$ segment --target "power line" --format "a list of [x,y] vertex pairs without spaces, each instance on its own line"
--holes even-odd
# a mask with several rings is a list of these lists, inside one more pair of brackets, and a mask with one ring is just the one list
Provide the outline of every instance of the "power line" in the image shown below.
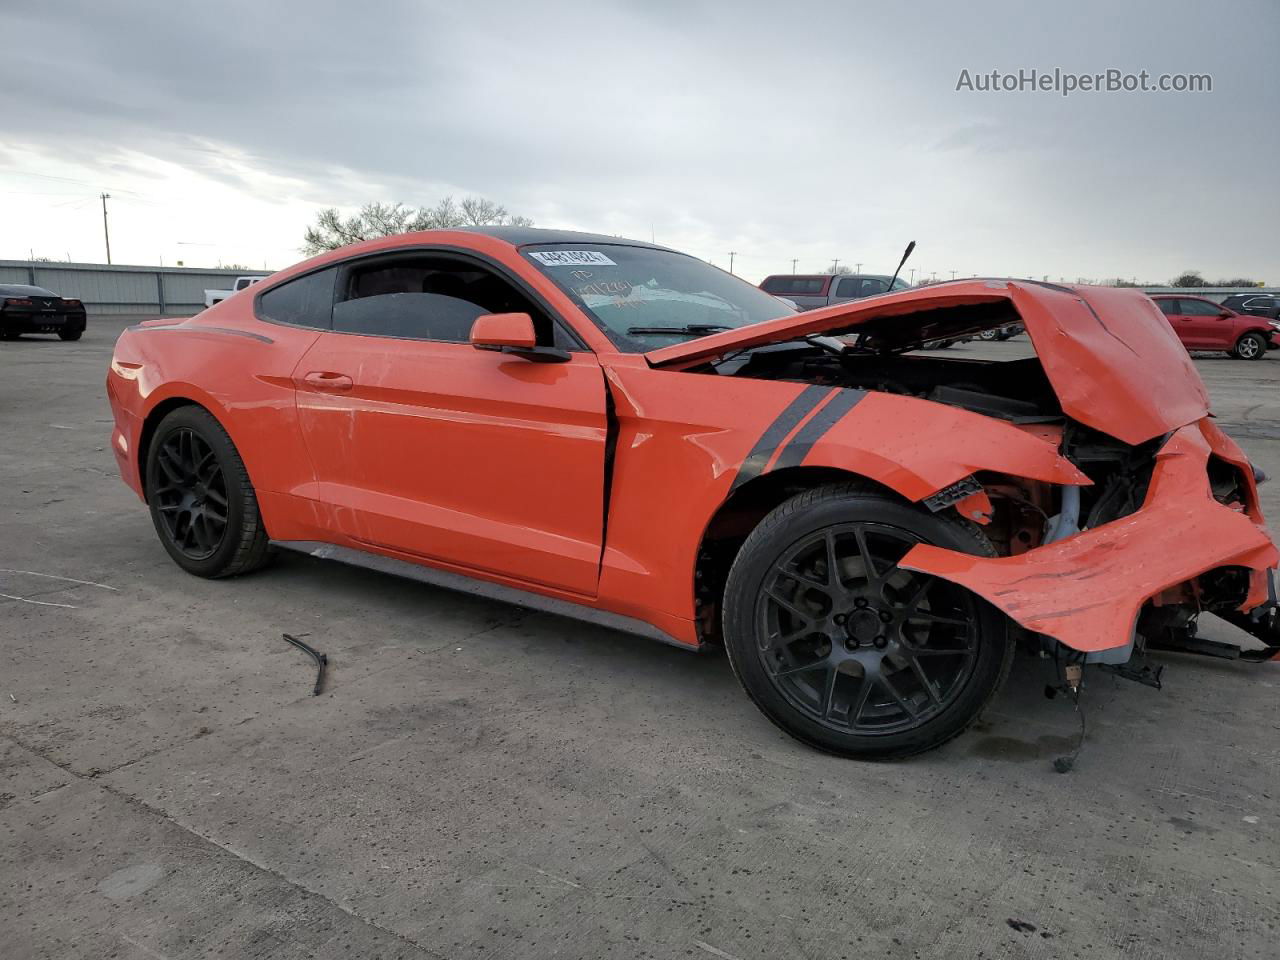
[[[0,175],[32,177],[40,179],[84,185],[89,186],[95,186],[92,182],[73,178],[56,176],[25,171],[0,168]],[[145,196],[132,191],[120,188],[109,188],[114,190],[118,193],[134,196]]]

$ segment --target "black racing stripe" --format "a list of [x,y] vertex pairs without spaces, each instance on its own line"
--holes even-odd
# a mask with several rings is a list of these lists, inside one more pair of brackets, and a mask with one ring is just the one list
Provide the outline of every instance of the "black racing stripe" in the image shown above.
[[761,474],[777,447],[805,416],[809,413],[830,393],[832,388],[811,384],[805,388],[778,416],[762,434],[742,465],[730,488],[730,492]]
[[775,464],[774,470],[790,467],[799,466],[807,456],[813,445],[817,442],[859,402],[865,397],[867,391],[855,389],[840,389],[835,397],[801,428],[781,452]]

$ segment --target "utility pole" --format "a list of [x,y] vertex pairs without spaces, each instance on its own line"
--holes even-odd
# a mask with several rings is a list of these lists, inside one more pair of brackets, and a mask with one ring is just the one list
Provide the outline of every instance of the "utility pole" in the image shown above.
[[860,274],[860,269],[862,265],[862,263],[857,261],[856,265],[855,274]]
[[729,254],[730,259],[729,266],[729,271],[732,275],[734,272],[734,259],[736,255],[736,251],[730,251]]
[[103,214],[104,236],[107,264],[112,264],[110,248],[107,209],[106,201],[110,198],[110,194],[103,192],[101,196]]
[[792,274],[794,275],[796,272],[796,266],[798,262],[798,258],[794,258],[796,259],[792,259]]
[[935,281],[936,283],[936,271],[931,271],[931,280]]
[[835,275],[838,269],[839,260],[838,258],[833,260],[832,270],[832,274]]
[[916,271],[916,269],[911,267],[909,271],[910,275],[910,280],[913,286],[914,284],[914,274]]
[[954,281],[956,277],[957,272],[956,270],[952,270],[950,271],[951,275],[951,279]]

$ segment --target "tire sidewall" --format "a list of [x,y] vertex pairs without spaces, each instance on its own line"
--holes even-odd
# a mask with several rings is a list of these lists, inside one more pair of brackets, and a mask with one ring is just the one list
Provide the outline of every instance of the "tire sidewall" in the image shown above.
[[989,546],[961,525],[925,513],[912,506],[875,495],[852,495],[822,500],[774,525],[762,524],[744,544],[728,577],[723,616],[725,643],[731,666],[751,699],[776,724],[796,738],[825,751],[863,759],[891,759],[924,751],[951,739],[971,724],[1000,686],[1009,667],[1013,647],[1002,616],[982,600],[978,600],[978,657],[958,696],[941,713],[918,728],[891,734],[869,735],[842,735],[820,724],[795,709],[774,685],[756,651],[756,601],[766,576],[776,558],[802,538],[833,524],[861,521],[900,527],[936,546],[970,554],[990,554]]
[[[168,414],[157,427],[148,448],[145,474],[148,506],[158,538],[174,562],[189,573],[204,577],[215,577],[230,565],[236,556],[245,519],[245,498],[240,471],[236,467],[234,449],[225,431],[211,414],[198,407],[183,407]],[[228,520],[223,539],[216,551],[207,558],[197,560],[187,556],[174,544],[158,508],[157,499],[153,492],[159,478],[158,455],[166,440],[180,429],[188,429],[198,434],[213,450],[224,478],[228,501]]]

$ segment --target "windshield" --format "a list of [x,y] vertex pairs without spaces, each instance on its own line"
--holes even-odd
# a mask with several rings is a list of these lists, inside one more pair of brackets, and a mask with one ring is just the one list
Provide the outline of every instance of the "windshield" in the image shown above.
[[742,327],[796,313],[791,306],[739,278],[692,257],[670,251],[609,244],[542,244],[521,248],[526,258],[571,297],[622,352],[635,353],[646,352],[723,330]]

